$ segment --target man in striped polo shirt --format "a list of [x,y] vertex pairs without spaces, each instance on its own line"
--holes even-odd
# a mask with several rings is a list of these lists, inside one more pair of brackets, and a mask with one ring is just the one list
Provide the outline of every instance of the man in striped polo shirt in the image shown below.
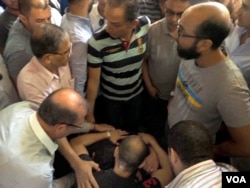
[[[107,20],[107,27],[103,30],[92,37],[89,42],[88,49],[88,69],[87,98],[90,104],[90,111],[87,119],[91,122],[100,121],[108,123],[115,126],[117,128],[121,128],[131,132],[136,132],[140,121],[141,101],[141,93],[143,89],[142,82],[142,72],[141,68],[146,48],[147,33],[149,28],[150,20],[145,16],[137,18],[137,14],[138,8],[136,0],[108,0],[105,9],[104,13]],[[94,112],[95,103],[100,85],[100,89],[101,107],[100,109],[103,119],[95,119]]]

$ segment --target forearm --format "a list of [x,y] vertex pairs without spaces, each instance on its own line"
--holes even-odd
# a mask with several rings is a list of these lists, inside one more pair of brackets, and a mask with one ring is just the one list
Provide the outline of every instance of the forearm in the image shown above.
[[152,174],[152,177],[155,177],[160,181],[162,186],[164,186],[168,184],[173,178],[173,174],[170,163],[167,153],[165,152],[155,140],[150,141],[151,148],[153,148],[156,153],[157,154],[160,165],[160,169],[156,171],[156,172]]
[[[59,150],[61,153],[66,159],[69,163],[73,169],[77,168],[78,162],[80,162],[81,161],[77,154],[73,149],[69,143],[66,137],[63,138],[59,139],[58,138],[57,142],[59,146]],[[86,149],[84,152],[88,153]],[[84,151],[84,148],[83,149]]]
[[148,89],[152,87],[153,87],[152,81],[151,81],[148,69],[148,61],[146,60],[144,60],[142,66],[142,70],[143,80],[147,88]]
[[213,151],[215,156],[230,157],[248,157],[250,156],[249,145],[241,144],[235,142],[231,140],[229,140],[217,145],[214,145]]
[[75,138],[70,141],[71,146],[78,155],[83,153],[87,153],[86,150],[86,146],[88,146],[92,144],[101,140],[109,138],[109,137],[106,132],[102,132],[104,133],[91,133],[82,135]]
[[89,68],[89,74],[87,86],[87,101],[89,102],[90,106],[90,113],[93,113],[94,111],[95,101],[97,97],[100,81],[100,74],[101,68]]

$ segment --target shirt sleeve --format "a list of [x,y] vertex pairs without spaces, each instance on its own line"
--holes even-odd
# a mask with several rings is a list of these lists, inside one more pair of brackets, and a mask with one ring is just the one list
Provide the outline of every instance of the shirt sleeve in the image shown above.
[[141,184],[140,188],[161,188],[161,184],[159,180],[158,179],[154,177],[150,177],[150,178],[142,182],[142,186]]
[[83,96],[84,96],[85,84],[86,84],[87,76],[87,44],[81,43],[80,42],[75,44],[74,44],[72,48],[73,53],[70,59],[70,66],[72,74],[72,75],[75,79],[75,89]]

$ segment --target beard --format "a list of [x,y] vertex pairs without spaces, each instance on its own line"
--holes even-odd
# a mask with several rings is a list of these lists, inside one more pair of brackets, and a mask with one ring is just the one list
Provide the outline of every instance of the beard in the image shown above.
[[182,48],[178,43],[177,49],[178,55],[182,58],[187,60],[191,59],[195,59],[199,57],[200,57],[201,53],[197,52],[197,50],[196,46],[198,42],[199,41],[195,41],[191,47],[186,49]]

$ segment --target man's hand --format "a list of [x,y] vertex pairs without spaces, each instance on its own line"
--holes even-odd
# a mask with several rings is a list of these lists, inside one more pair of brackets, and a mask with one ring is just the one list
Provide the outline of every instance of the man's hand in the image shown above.
[[[155,172],[159,167],[159,160],[156,153],[152,147],[149,147],[150,151],[150,153],[146,158],[144,161],[143,166],[139,166],[142,168],[143,168],[146,172],[151,173]],[[150,145],[154,143],[152,142],[157,142],[153,136],[149,134],[144,133],[140,133],[138,134],[146,144],[150,144]]]
[[82,160],[79,158],[80,161],[78,167],[74,169],[75,171],[77,182],[77,187],[80,188],[99,188],[99,187],[92,173],[92,169],[99,171],[100,169],[98,164],[92,161],[86,161]]
[[157,99],[160,94],[160,92],[156,89],[158,88],[156,88],[152,86],[153,87],[148,87],[147,89],[149,94],[152,98]]
[[86,117],[86,121],[90,123],[95,123],[95,118],[93,113],[89,112]]
[[94,130],[98,132],[101,132],[114,130],[116,129],[112,126],[107,124],[94,124]]
[[118,141],[127,137],[128,136],[128,132],[120,130],[121,129],[118,129],[110,131],[110,141],[114,144],[119,145]]

